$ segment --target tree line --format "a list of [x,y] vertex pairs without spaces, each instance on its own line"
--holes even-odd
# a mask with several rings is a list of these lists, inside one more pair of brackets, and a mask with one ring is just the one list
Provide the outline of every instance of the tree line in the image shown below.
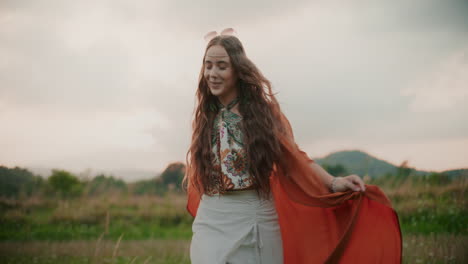
[[132,195],[154,195],[163,196],[169,192],[182,192],[181,182],[185,173],[185,165],[182,163],[172,163],[160,174],[151,179],[141,180],[135,182],[129,183],[112,175],[100,174],[90,179],[81,178],[73,173],[62,169],[53,169],[50,175],[46,178],[36,175],[27,169],[19,167],[9,168],[5,166],[0,166],[0,197],[11,198],[21,198],[33,196],[55,197],[64,199],[82,196],[94,196],[111,193],[116,193]]
[[[47,197],[68,198],[72,198],[80,196],[93,196],[112,193],[116,193],[132,195],[152,195],[163,196],[169,192],[175,192],[182,193],[182,180],[185,173],[185,164],[179,162],[169,164],[163,172],[151,179],[144,180],[128,183],[111,175],[100,174],[91,179],[85,179],[81,178],[69,171],[58,169],[54,169],[49,177],[45,178],[34,174],[27,169],[18,167],[10,168],[4,166],[0,166],[0,197],[14,198],[29,197],[34,195],[38,195]],[[375,178],[369,177],[366,183],[379,185],[384,184],[398,185],[404,182],[408,179],[416,183],[435,185],[442,185],[450,183],[454,178],[444,173],[431,173],[424,175],[417,175],[415,169],[408,166],[407,162],[403,162],[392,174],[388,173],[381,177]],[[343,176],[353,174],[346,168],[340,164],[333,165],[324,164],[320,165],[333,176]],[[369,175],[359,175],[365,177]]]

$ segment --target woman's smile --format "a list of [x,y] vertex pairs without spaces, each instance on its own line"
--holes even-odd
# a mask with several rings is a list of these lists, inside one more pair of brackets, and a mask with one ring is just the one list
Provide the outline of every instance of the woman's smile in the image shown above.
[[212,81],[209,82],[211,87],[214,89],[216,89],[220,87],[222,83],[220,82],[210,82]]

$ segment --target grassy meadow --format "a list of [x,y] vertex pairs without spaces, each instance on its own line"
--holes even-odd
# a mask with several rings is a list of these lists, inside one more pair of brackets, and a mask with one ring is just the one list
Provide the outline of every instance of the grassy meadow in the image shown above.
[[[94,197],[82,196],[70,199],[56,199],[40,196],[34,196],[15,199],[0,199],[0,263],[189,263],[189,252],[192,218],[185,209],[186,197],[181,194],[170,192],[161,197],[153,195],[136,196],[131,194],[111,193]],[[373,181],[366,178],[366,183],[379,185],[389,197],[398,213],[403,236],[403,247],[404,263],[468,263],[468,230],[467,181],[466,177],[461,177],[449,182],[440,184],[429,183],[419,179],[410,177],[403,180],[381,179]]]

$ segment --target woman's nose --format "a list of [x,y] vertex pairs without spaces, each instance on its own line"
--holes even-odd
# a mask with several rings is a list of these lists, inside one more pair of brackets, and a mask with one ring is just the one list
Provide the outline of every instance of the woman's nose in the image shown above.
[[218,76],[216,72],[212,70],[211,69],[208,73],[207,71],[207,76],[209,80],[217,80],[218,78]]

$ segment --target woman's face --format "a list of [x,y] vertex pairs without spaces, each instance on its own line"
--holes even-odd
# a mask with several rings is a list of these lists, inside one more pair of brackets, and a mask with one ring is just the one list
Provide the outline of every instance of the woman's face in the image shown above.
[[213,45],[207,50],[204,62],[204,76],[208,84],[208,86],[212,94],[218,97],[222,103],[226,103],[233,99],[237,96],[237,88],[236,90],[237,77],[231,64],[229,56],[223,46],[219,45]]

